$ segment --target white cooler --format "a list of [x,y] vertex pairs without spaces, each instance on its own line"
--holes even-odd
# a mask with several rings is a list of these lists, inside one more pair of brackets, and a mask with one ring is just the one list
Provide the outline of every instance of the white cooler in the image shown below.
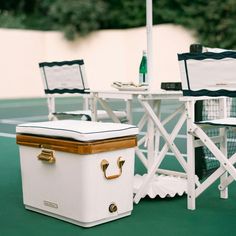
[[85,227],[89,227],[130,215],[133,208],[133,186],[134,164],[134,148],[137,142],[136,137],[138,133],[138,128],[127,124],[107,123],[72,120],[60,120],[47,122],[29,123],[20,125],[16,127],[17,137],[17,144],[19,144],[24,204],[26,208],[38,212],[51,216]]

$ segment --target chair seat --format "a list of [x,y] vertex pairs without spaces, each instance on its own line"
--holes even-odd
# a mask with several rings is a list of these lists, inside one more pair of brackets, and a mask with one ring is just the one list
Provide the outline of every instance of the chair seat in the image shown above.
[[232,126],[230,127],[236,126],[236,118],[232,117],[228,117],[230,118],[217,119],[213,120],[209,120],[205,121],[195,122],[196,124],[207,125],[222,126]]
[[[76,111],[57,112],[52,114],[58,117],[58,119],[62,118],[63,120],[64,116],[69,116],[67,115],[74,117],[72,116],[77,117],[75,116],[84,117],[81,119],[87,120],[91,120],[92,118],[92,114],[91,110],[78,110]],[[100,120],[108,119],[110,118],[106,111],[104,110],[97,110],[97,119]],[[118,118],[122,120],[127,118],[126,112],[124,111],[114,111],[114,113],[117,117]]]

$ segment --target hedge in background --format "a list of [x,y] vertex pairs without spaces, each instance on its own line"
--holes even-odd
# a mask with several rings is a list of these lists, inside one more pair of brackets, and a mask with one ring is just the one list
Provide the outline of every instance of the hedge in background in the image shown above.
[[[0,0],[0,27],[15,28],[21,28],[45,30],[59,30],[63,31],[68,39],[74,39],[78,35],[85,35],[92,31],[100,29],[117,29],[144,26],[146,21],[146,17],[145,0],[52,0]],[[200,43],[212,47],[218,47],[232,49],[236,49],[236,0],[216,0],[212,1],[200,0],[153,0],[153,18],[154,24],[171,23],[180,24],[195,31]]]

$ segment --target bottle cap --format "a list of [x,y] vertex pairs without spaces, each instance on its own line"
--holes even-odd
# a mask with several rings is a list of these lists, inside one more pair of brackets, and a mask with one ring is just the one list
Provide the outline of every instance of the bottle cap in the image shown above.
[[203,49],[203,46],[200,44],[191,44],[190,47],[190,53],[202,53]]

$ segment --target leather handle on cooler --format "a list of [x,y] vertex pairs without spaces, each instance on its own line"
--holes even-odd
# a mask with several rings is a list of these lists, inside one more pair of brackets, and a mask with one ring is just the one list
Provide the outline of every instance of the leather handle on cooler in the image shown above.
[[125,161],[126,160],[122,160],[122,157],[119,157],[117,161],[117,165],[119,169],[119,173],[114,175],[107,176],[106,171],[109,165],[109,162],[107,160],[103,159],[101,163],[101,167],[104,174],[104,177],[108,180],[114,179],[120,177],[122,173],[122,166],[124,165]]
[[40,154],[37,156],[39,158],[37,159],[45,162],[51,164],[55,163],[56,159],[54,156],[54,155],[53,151],[49,150],[42,150]]

